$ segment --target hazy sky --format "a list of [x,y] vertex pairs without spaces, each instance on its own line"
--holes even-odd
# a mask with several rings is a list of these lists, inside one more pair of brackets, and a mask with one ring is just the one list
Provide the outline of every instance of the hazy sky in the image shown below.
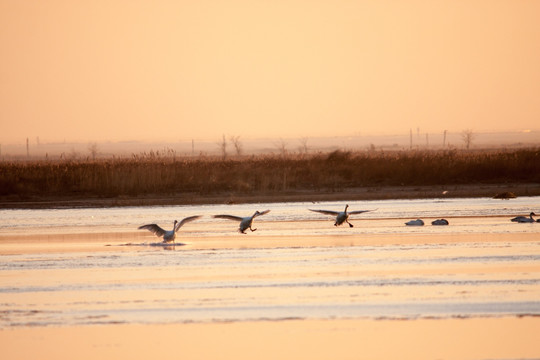
[[44,141],[160,140],[219,139],[222,134],[249,137],[284,137],[357,134],[406,133],[419,127],[421,132],[461,131],[467,128],[480,131],[540,129],[540,1],[500,0],[397,1],[235,0],[151,1],[121,0],[0,0],[0,143],[20,142],[38,137]]

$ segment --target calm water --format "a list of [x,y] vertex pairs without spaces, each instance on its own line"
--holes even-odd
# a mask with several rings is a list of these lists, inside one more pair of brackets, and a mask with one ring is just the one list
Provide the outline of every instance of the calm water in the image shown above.
[[[0,327],[128,323],[167,323],[201,321],[233,321],[298,318],[395,318],[412,319],[420,317],[523,316],[540,315],[540,223],[526,224],[511,223],[509,219],[516,214],[540,213],[540,198],[520,198],[509,201],[486,199],[445,199],[394,201],[351,202],[349,210],[370,209],[378,210],[352,217],[353,228],[335,228],[330,217],[308,211],[307,208],[341,210],[344,202],[151,207],[96,209],[0,210]],[[47,234],[54,239],[54,234],[105,232],[134,234],[129,246],[112,241],[97,252],[83,251],[3,254],[1,241],[24,234]],[[166,251],[162,246],[144,246],[157,241],[150,233],[137,231],[136,226],[154,221],[168,227],[172,220],[196,214],[205,217],[180,229],[184,235],[197,238],[228,241],[232,246],[225,248],[203,249],[190,245],[174,247],[175,251]],[[361,239],[373,235],[392,236],[394,243],[344,246],[330,242],[316,246],[306,243],[302,246],[250,247],[234,246],[238,238],[255,242],[276,235],[291,241],[298,237]],[[263,209],[272,209],[269,214],[256,219],[257,232],[243,235],[236,233],[237,224],[226,220],[212,219],[210,215],[222,213],[244,216]],[[419,218],[429,220],[442,217],[449,219],[450,226],[405,227],[404,221]],[[459,235],[475,234],[474,240],[435,242],[428,240],[442,234]],[[527,234],[527,241],[515,241],[510,234]],[[402,241],[410,238],[423,237],[420,241]]]
[[[331,223],[331,217],[310,211],[307,209],[320,209],[342,211],[347,202],[322,202],[320,203],[288,203],[188,206],[165,206],[143,207],[24,210],[0,210],[0,235],[11,235],[35,233],[72,233],[94,231],[119,232],[132,231],[142,224],[157,223],[167,229],[172,228],[172,220],[194,215],[204,215],[197,223],[208,224],[194,234],[188,226],[181,230],[196,236],[219,236],[236,235],[223,228],[223,219],[213,219],[211,215],[226,214],[241,216],[251,215],[257,210],[271,209],[270,214],[257,218],[257,222],[294,222],[290,227],[268,225],[264,229],[265,235],[311,235],[315,233],[321,235],[332,235],[336,233],[333,227],[318,229],[302,226],[302,221],[325,220]],[[533,210],[540,215],[540,197],[520,197],[512,200],[480,199],[452,199],[396,200],[349,202],[349,211],[360,210],[374,210],[370,212],[351,216],[350,222],[356,225],[354,232],[369,234],[386,233],[400,233],[419,230],[409,227],[404,227],[404,222],[416,218],[431,220],[444,217],[451,220],[451,232],[487,232],[491,233],[520,232],[537,232],[537,228],[507,221],[515,215],[527,215]],[[421,232],[441,231],[430,226],[421,228]],[[387,220],[384,222],[372,222],[363,220]],[[232,223],[228,227],[234,227]]]

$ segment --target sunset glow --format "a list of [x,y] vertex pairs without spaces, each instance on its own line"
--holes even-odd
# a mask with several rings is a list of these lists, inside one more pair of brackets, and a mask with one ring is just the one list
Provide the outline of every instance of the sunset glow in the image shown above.
[[497,1],[241,1],[69,1],[5,0],[0,3],[0,117],[2,125],[0,143],[21,143],[26,139],[89,141],[214,139],[224,134],[248,137],[267,136],[271,137],[376,134],[402,134],[418,128],[426,132],[459,131],[470,128],[476,131],[517,131],[540,128],[540,2],[519,0]]

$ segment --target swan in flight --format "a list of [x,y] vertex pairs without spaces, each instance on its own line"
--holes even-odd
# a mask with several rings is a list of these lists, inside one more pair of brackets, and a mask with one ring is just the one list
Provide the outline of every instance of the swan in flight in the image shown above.
[[420,219],[415,219],[417,220],[412,220],[405,223],[405,225],[412,226],[422,226],[424,225],[424,221]]
[[432,221],[431,224],[434,225],[449,225],[449,224],[448,220],[444,219],[439,219]]
[[512,222],[525,223],[531,223],[536,221],[532,217],[537,215],[533,212],[532,211],[529,215],[529,217],[523,216],[519,216],[512,219],[511,220]]
[[326,210],[320,210],[308,209],[311,211],[320,213],[328,215],[335,216],[336,220],[334,226],[338,226],[344,223],[345,222],[350,226],[348,227],[353,227],[353,224],[349,223],[348,219],[350,215],[354,214],[358,214],[371,211],[372,210],[363,210],[347,212],[349,205],[347,204],[342,212]]
[[180,221],[174,220],[173,229],[168,231],[163,229],[156,224],[149,224],[138,227],[139,230],[144,229],[148,230],[154,234],[159,237],[163,237],[163,242],[165,243],[174,242],[176,237],[176,233],[184,224],[202,217],[198,215],[194,216],[187,217]]
[[240,232],[244,234],[247,229],[250,229],[252,232],[258,230],[252,228],[253,219],[258,216],[264,215],[271,211],[270,210],[266,210],[261,212],[257,211],[251,216],[245,217],[241,217],[230,215],[215,215],[212,217],[216,218],[227,219],[229,220],[240,221],[239,230]]

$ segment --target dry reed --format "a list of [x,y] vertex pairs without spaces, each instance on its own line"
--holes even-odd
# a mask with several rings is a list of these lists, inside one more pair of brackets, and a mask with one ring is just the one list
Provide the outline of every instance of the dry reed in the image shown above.
[[400,186],[523,183],[540,183],[540,148],[532,148],[508,151],[483,151],[479,152],[451,151],[353,152],[338,151],[307,156],[246,156],[225,160],[209,158],[179,158],[175,156],[134,156],[128,159],[79,160],[19,162],[0,162],[0,196],[5,199],[27,199],[35,197],[103,197],[108,198],[120,196],[165,195],[184,193],[204,194],[236,194],[277,193],[289,191],[339,191],[343,189],[376,186]]

